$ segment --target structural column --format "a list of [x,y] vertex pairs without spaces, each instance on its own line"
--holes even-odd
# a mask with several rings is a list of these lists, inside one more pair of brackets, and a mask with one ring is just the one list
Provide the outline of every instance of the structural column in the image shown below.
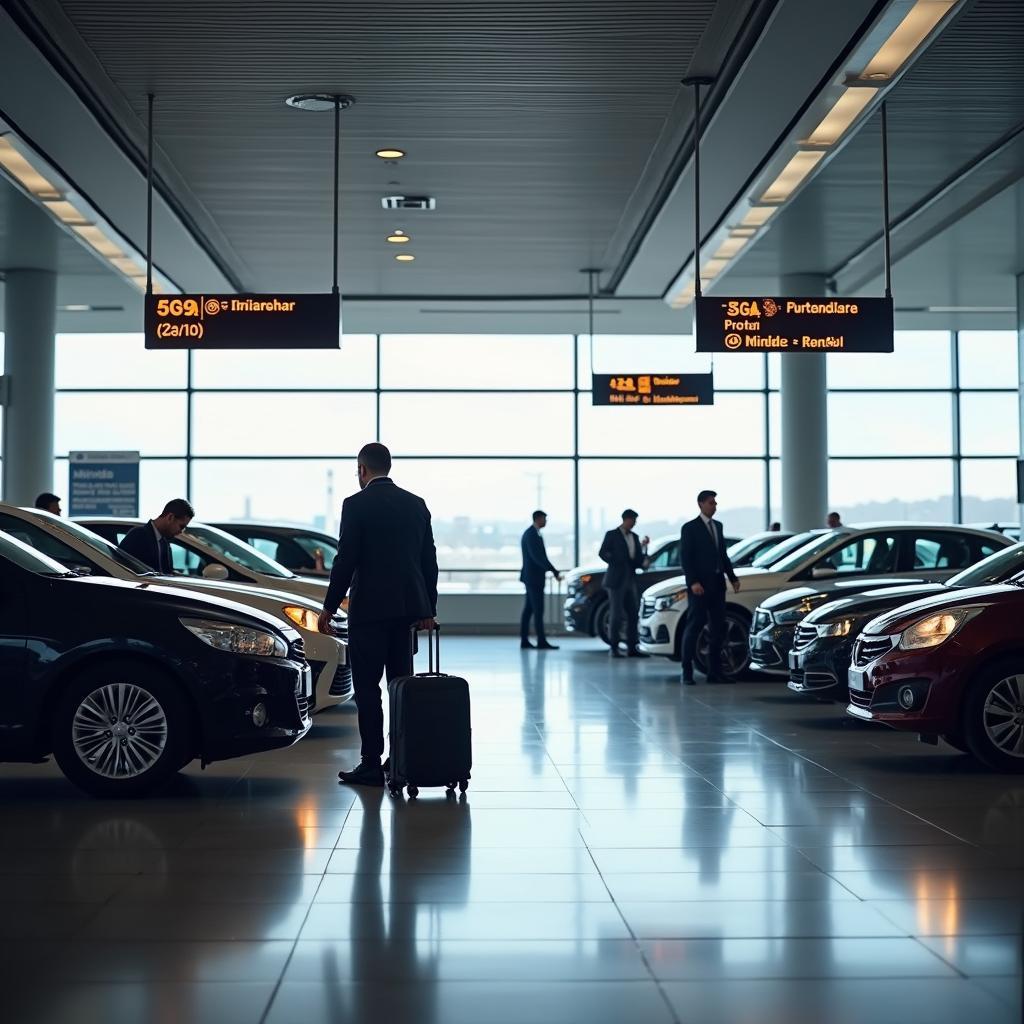
[[1024,273],[1016,275],[1016,313],[1018,344],[1018,397],[1019,419],[1019,451],[1017,463],[1017,498],[1022,528],[1024,528]]
[[[781,354],[781,440],[782,524],[784,529],[797,532],[823,526],[828,503],[828,436],[826,364],[824,354]],[[788,275],[780,281],[782,295],[806,297],[824,296],[826,292],[825,278],[819,275]]]
[[3,441],[3,497],[7,502],[30,505],[39,493],[53,489],[56,296],[57,275],[55,269],[56,247],[55,230],[48,217],[20,194],[11,194],[8,206],[10,232],[5,262],[4,372],[5,394]]

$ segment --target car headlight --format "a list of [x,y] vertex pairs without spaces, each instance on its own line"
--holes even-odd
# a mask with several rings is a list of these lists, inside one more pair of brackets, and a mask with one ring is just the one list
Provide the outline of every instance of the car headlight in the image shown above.
[[981,609],[959,608],[937,613],[920,620],[905,628],[900,637],[899,646],[905,650],[932,648],[940,645],[954,635],[961,625]]
[[592,578],[592,574],[585,574],[580,576],[576,582],[581,586],[585,586],[591,582]]
[[778,624],[782,625],[793,624],[799,622],[813,610],[815,604],[805,598],[792,607],[782,610],[773,612],[774,621]]
[[282,610],[285,615],[294,623],[300,627],[314,632],[318,631],[319,617],[317,613],[310,609],[297,606],[285,606]]
[[670,594],[656,599],[655,604],[655,611],[661,611],[667,610],[687,599],[688,595],[685,588],[676,591]]
[[816,627],[817,636],[822,638],[833,637],[843,637],[848,635],[851,631],[854,622],[854,618],[845,618],[836,621],[818,624]]
[[267,657],[286,657],[289,651],[284,640],[275,634],[254,628],[212,620],[183,618],[179,620],[183,626],[205,643],[218,650],[234,654]]

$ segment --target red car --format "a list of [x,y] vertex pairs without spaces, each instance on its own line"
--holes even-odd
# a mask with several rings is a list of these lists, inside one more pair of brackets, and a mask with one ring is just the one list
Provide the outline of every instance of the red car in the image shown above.
[[869,622],[857,640],[849,673],[849,715],[920,734],[924,741],[935,743],[938,736],[996,769],[1024,773],[1024,578],[1023,574],[1004,584],[975,588],[929,598],[906,605]]

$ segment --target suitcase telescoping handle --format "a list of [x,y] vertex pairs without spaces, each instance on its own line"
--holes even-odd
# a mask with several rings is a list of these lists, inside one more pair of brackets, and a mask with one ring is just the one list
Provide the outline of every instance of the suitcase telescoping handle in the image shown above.
[[[429,631],[427,639],[428,645],[428,670],[430,675],[440,674],[440,625],[436,623]],[[416,632],[415,626],[411,632],[412,640],[415,642]]]

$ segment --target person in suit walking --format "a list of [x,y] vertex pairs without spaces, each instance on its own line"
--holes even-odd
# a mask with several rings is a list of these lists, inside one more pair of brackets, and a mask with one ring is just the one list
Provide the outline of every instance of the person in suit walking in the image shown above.
[[384,750],[383,713],[380,683],[383,674],[389,680],[413,673],[413,629],[424,630],[436,627],[438,569],[430,513],[423,499],[396,486],[389,476],[392,463],[390,451],[380,443],[365,444],[356,459],[360,491],[343,501],[338,551],[333,563],[329,586],[319,621],[320,632],[331,633],[331,620],[348,593],[349,647],[361,745],[361,760],[353,770],[338,772],[341,783],[383,787],[388,763],[380,763]]
[[521,537],[522,565],[520,580],[525,586],[526,592],[524,607],[521,618],[521,648],[533,648],[529,638],[531,617],[534,622],[538,649],[557,650],[557,645],[550,644],[545,637],[544,614],[544,598],[546,574],[550,571],[558,581],[562,579],[561,575],[548,559],[541,531],[547,524],[546,512],[538,510],[533,513],[531,526],[526,529]]
[[140,560],[158,573],[169,575],[174,573],[170,541],[185,530],[195,515],[193,507],[187,500],[179,498],[168,501],[160,516],[130,530],[120,542],[119,547]]
[[708,683],[732,682],[721,675],[721,651],[725,624],[726,592],[725,577],[729,579],[735,592],[740,591],[740,584],[727,553],[721,524],[714,518],[717,507],[716,492],[702,489],[697,498],[699,515],[681,528],[681,560],[688,593],[688,612],[682,647],[682,683],[693,686],[693,660],[699,636],[706,622],[709,628]]
[[638,538],[634,531],[639,514],[630,508],[622,512],[622,525],[607,532],[598,555],[608,566],[604,580],[604,589],[608,592],[609,610],[609,631],[611,642],[611,657],[622,657],[619,647],[619,640],[625,630],[628,657],[647,657],[638,647],[639,588],[637,584],[636,569],[648,567],[647,549],[650,537]]

